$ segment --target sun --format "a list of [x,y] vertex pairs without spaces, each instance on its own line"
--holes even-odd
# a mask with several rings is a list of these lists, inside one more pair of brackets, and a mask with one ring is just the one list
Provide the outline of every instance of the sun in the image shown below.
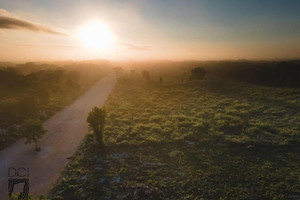
[[90,49],[97,50],[106,50],[112,47],[115,43],[115,39],[114,35],[111,31],[106,25],[96,21],[87,24],[81,27],[78,33],[78,37],[82,40],[85,46]]

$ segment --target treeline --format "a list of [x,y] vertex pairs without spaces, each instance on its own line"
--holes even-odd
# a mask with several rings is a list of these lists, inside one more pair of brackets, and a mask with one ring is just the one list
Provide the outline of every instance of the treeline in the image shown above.
[[18,134],[19,125],[26,119],[30,118],[35,119],[44,120],[77,98],[87,90],[93,84],[108,72],[108,65],[99,64],[77,63],[73,63],[63,67],[56,65],[38,64],[30,63],[20,65],[16,65],[13,67],[4,67],[0,68],[0,150],[12,141],[18,138],[19,132]]
[[238,60],[236,61],[188,61],[174,62],[170,61],[154,62],[140,62],[116,63],[125,68],[140,70],[145,69],[158,76],[166,77],[171,75],[175,77],[176,76],[179,78],[186,74],[190,74],[191,70],[198,67],[203,68],[207,73],[207,79],[211,76],[217,76],[217,77],[246,82],[254,84],[264,85],[278,87],[285,87],[300,88],[300,60],[288,61],[256,61]]
[[81,88],[79,82],[79,73],[72,71],[68,72],[63,70],[44,70],[36,72],[33,72],[27,75],[23,75],[14,69],[5,69],[0,71],[0,91],[1,95],[0,110],[0,118],[2,125],[5,124],[20,123],[25,118],[35,118],[40,117],[42,118],[48,114],[44,112],[49,112],[64,103],[67,99],[72,98],[80,94]]
[[208,72],[214,75],[235,80],[247,82],[257,84],[270,86],[281,87],[291,87],[296,88],[300,87],[300,62],[296,61],[280,62],[254,62],[241,61],[237,62],[218,62],[211,66],[204,66]]

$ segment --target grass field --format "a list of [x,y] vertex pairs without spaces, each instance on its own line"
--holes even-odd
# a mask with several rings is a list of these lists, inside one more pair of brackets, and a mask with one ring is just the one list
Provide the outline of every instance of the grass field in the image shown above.
[[85,140],[63,173],[61,180],[52,190],[53,199],[146,199],[298,199],[300,195],[300,150],[299,146],[300,138],[299,132],[300,128],[300,89],[266,87],[212,78],[199,82],[178,83],[174,78],[165,79],[162,85],[155,81],[145,81],[136,79],[124,78],[119,81],[105,106],[107,115],[104,140],[106,145],[104,150],[98,149],[92,133],[88,134]]

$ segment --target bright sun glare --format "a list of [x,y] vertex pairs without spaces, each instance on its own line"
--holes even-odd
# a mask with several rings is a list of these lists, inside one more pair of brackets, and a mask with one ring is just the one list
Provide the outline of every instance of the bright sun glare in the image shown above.
[[80,29],[78,35],[80,39],[84,42],[85,46],[91,49],[96,50],[105,50],[112,47],[115,43],[115,39],[113,34],[107,26],[99,22],[92,22],[88,24],[87,24]]

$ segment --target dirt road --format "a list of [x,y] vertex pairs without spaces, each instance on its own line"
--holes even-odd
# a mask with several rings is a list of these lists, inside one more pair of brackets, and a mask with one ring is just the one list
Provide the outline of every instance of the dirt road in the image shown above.
[[[84,137],[88,130],[88,125],[86,122],[87,113],[95,106],[102,106],[112,89],[116,80],[110,76],[99,81],[82,96],[73,103],[54,115],[44,123],[44,126],[48,131],[45,136],[40,140],[41,152],[34,152],[34,145],[25,145],[23,139],[17,142],[0,152],[0,200],[7,199],[8,185],[8,167],[18,168],[22,167],[29,168],[29,192],[33,194],[47,193],[52,186],[58,179],[62,171],[68,162],[67,158],[73,155],[76,149]],[[25,175],[25,171],[21,169],[20,172],[20,176]],[[11,170],[11,175],[14,175],[14,170]]]

